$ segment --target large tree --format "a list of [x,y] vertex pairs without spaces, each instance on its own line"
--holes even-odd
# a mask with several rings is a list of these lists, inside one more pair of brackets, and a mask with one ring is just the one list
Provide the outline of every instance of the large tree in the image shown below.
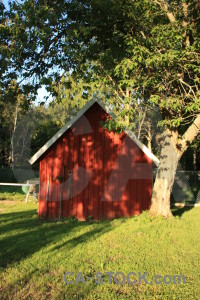
[[15,80],[11,80],[10,84],[7,87],[3,93],[2,97],[0,98],[1,102],[0,128],[0,160],[2,164],[10,165],[13,169],[17,160],[17,151],[16,135],[16,131],[19,122],[27,112],[30,106],[30,103],[22,92],[19,86]]
[[[43,83],[50,85],[54,82],[59,82],[61,75],[70,71],[77,82],[81,79],[87,82],[103,82],[111,87],[113,92],[116,96],[116,106],[120,113],[123,109],[128,125],[131,120],[132,112],[136,112],[139,101],[150,107],[155,107],[162,118],[161,124],[163,133],[160,137],[162,147],[159,166],[153,191],[151,211],[152,214],[160,214],[167,217],[171,215],[170,206],[170,196],[178,163],[188,146],[196,137],[200,128],[199,72],[200,25],[198,12],[200,7],[198,0],[146,0],[126,1],[118,0],[73,0],[69,1],[27,0],[19,5],[13,4],[10,14],[10,21],[15,48],[12,59],[12,68],[26,78],[30,77],[29,90],[31,88],[30,81],[35,88]],[[185,133],[182,128],[186,128]]]

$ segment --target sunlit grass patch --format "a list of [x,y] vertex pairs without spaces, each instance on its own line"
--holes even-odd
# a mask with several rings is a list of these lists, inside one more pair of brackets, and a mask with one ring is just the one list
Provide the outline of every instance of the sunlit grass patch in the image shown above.
[[[186,209],[174,209],[175,217],[169,220],[161,218],[149,218],[146,211],[139,216],[127,219],[116,219],[111,221],[81,222],[71,219],[55,222],[39,220],[37,214],[38,205],[32,201],[26,204],[21,201],[12,200],[13,205],[0,203],[0,268],[1,276],[0,287],[1,299],[141,299],[200,299],[199,285],[200,271],[200,261],[199,257],[200,249],[199,233],[200,221],[200,208]],[[184,274],[186,278],[186,284],[143,284],[145,283],[132,285],[126,282],[122,285],[114,283],[110,284],[106,273],[111,271],[115,273],[120,271],[127,275],[130,272],[141,273],[148,272],[148,277],[151,282],[156,274],[164,275]],[[76,280],[77,273],[81,271],[85,278],[90,275],[95,280],[87,281],[84,285],[81,281],[77,284],[65,285],[64,273],[68,271],[73,272],[72,280]],[[95,281],[96,272],[101,272],[103,276],[103,284],[98,285]]]

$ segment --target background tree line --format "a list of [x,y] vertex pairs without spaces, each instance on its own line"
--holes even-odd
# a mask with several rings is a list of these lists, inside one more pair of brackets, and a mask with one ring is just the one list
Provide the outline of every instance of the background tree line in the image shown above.
[[[199,1],[185,0],[174,1],[158,0],[133,1],[111,0],[107,1],[83,0],[60,1],[38,0],[26,0],[21,3],[14,1],[10,4],[10,10],[5,10],[1,2],[1,35],[0,46],[2,65],[1,75],[2,98],[6,95],[13,79],[17,81],[24,96],[29,104],[35,99],[38,88],[44,85],[58,101],[64,86],[71,94],[67,101],[75,103],[69,107],[81,107],[81,102],[76,103],[75,92],[81,91],[81,99],[86,102],[92,94],[98,94],[107,104],[111,105],[117,116],[115,125],[119,128],[125,126],[137,130],[137,134],[141,135],[142,131],[148,132],[150,115],[155,119],[155,133],[159,133],[154,138],[158,144],[160,162],[153,191],[151,213],[166,216],[171,216],[170,205],[170,197],[177,168],[190,144],[198,158],[198,135],[200,130],[199,67],[200,30],[199,13]],[[145,135],[146,143],[151,139],[152,129]]]
[[[80,110],[93,95],[96,95],[103,100],[109,96],[102,92],[94,90],[87,91],[80,83],[78,87],[70,76],[68,77],[63,77],[58,87],[52,87],[56,93],[55,99],[48,104],[42,103],[27,105],[27,101],[16,81],[13,81],[6,95],[5,101],[1,103],[0,138],[0,161],[1,165],[13,168],[16,167],[26,167],[28,158],[35,153],[62,127]],[[118,115],[117,120],[117,125],[125,126],[132,130],[138,138],[144,142],[150,151],[158,155],[160,150],[157,141],[158,132],[156,129],[156,120],[155,116],[156,112],[149,110],[138,103],[137,115],[133,115],[129,127],[124,119],[124,114]],[[199,169],[200,157],[200,135],[197,140],[191,144],[183,157],[181,162],[184,170],[195,170]],[[114,124],[111,124],[111,128],[114,129]]]

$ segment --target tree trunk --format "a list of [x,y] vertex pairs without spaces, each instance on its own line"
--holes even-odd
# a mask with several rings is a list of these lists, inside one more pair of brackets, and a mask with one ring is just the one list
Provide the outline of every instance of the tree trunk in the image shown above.
[[193,151],[193,168],[195,172],[197,169],[197,153],[195,148]]
[[[153,190],[152,199],[152,203],[150,211],[150,215],[161,215],[165,217],[169,217],[173,215],[172,214],[170,208],[170,197],[174,181],[179,158],[178,159],[178,154],[174,145],[177,137],[168,130],[162,135],[162,148],[160,157],[160,161]],[[174,140],[172,143],[172,137],[173,136]]]
[[175,177],[177,167],[180,159],[183,154],[187,149],[190,143],[192,143],[200,131],[200,115],[199,113],[183,135],[181,139],[178,138],[178,132],[172,131],[167,129],[160,138],[162,148],[160,157],[160,161],[153,189],[151,209],[150,210],[150,214],[155,215],[161,215],[167,217],[172,216],[170,208],[170,197]]
[[[126,103],[127,113],[125,117],[125,121],[127,128],[130,124],[130,116],[129,112],[130,108],[130,102],[128,101],[127,105]],[[126,99],[127,101],[129,99],[130,101],[129,96],[129,89],[130,88],[126,87]]]
[[140,137],[143,125],[146,118],[147,108],[146,106],[144,112],[143,112],[141,108],[139,111],[139,118],[138,133],[137,138],[140,139]]
[[149,121],[147,124],[147,145],[148,149],[152,152],[152,148],[151,143],[152,145],[152,140],[151,125]]
[[17,124],[18,112],[18,104],[17,102],[16,106],[14,118],[14,123],[11,139],[11,153],[10,158],[11,156],[11,162],[12,170],[14,170],[15,161],[14,152],[15,148],[14,150],[14,136],[16,129]]

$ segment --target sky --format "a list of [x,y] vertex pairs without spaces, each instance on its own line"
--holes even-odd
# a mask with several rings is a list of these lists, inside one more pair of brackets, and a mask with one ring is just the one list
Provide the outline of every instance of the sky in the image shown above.
[[[42,86],[42,88],[38,89],[38,95],[36,100],[36,104],[40,104],[38,103],[43,102],[45,101],[45,98],[44,97],[48,95],[49,95],[45,88],[45,86]],[[47,106],[48,105],[52,98],[51,96],[46,102]]]
[[[7,9],[8,7],[9,9],[8,2],[10,1],[6,0],[3,0],[3,2]],[[12,2],[12,1],[11,0],[11,2]],[[19,2],[20,2],[20,1],[19,0]]]

